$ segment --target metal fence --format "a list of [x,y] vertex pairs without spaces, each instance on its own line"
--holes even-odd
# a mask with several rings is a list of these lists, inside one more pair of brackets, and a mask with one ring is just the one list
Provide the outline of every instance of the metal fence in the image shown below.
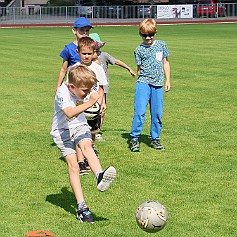
[[[116,22],[136,21],[147,17],[152,18],[157,18],[158,10],[157,5],[131,5],[129,6],[71,6],[49,7],[43,7],[37,6],[25,8],[13,7],[0,8],[0,24],[57,24],[72,23],[77,17],[84,16],[90,19],[91,23],[110,22]],[[213,13],[213,9],[208,11],[198,5],[193,5],[192,10],[193,8],[193,19],[202,18],[209,18],[230,17],[237,18],[237,3],[229,3],[223,4],[217,6]]]

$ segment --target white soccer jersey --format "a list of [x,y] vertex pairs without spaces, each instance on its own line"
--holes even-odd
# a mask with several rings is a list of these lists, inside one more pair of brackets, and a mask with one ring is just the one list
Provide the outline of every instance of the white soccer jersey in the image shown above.
[[[93,61],[92,61],[91,65],[87,67],[90,69],[96,74],[96,77],[98,81],[98,85],[103,86],[107,85],[108,84],[105,72],[104,71],[102,66]],[[82,63],[78,62],[76,63],[72,66],[68,68],[68,72],[70,69],[70,68],[78,65],[82,65],[80,64]],[[68,83],[68,79],[67,77],[67,81]]]
[[[107,86],[108,84],[107,80],[106,75],[102,66],[93,61],[92,61],[91,65],[87,67],[90,69],[96,74],[96,77],[98,81],[97,84],[94,85],[93,88],[94,91],[98,92],[99,88],[99,86]],[[90,95],[92,92],[89,94],[88,94],[84,100],[84,102],[87,102],[89,100],[90,96]],[[72,67],[82,64],[79,62],[75,64]]]
[[55,97],[54,106],[54,113],[52,127],[51,133],[55,131],[55,130],[64,129],[69,129],[75,127],[79,126],[77,125],[87,124],[87,121],[84,113],[80,113],[80,114],[70,119],[66,116],[63,110],[68,107],[74,107],[82,103],[83,100],[73,95],[69,90],[66,84],[64,82],[58,89]]
[[106,75],[102,66],[93,61],[91,65],[89,66],[88,66],[96,75],[96,77],[98,81],[100,86],[104,86],[108,84],[107,80]]

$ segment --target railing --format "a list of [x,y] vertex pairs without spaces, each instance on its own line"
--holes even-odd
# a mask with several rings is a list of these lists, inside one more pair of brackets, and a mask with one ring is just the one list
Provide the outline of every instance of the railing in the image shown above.
[[[149,6],[145,5],[131,5],[129,6],[72,6],[50,7],[39,7],[39,6],[23,8],[13,7],[8,7],[0,8],[0,24],[57,24],[72,23],[77,17],[84,16],[90,19],[91,22],[101,22],[128,21],[133,21],[149,17],[150,18],[155,18],[159,17],[159,5],[153,5]],[[216,17],[214,18],[223,17],[237,17],[237,3],[229,3],[223,4],[223,3],[219,6],[217,6],[211,14],[202,8],[198,5],[191,5],[192,13],[192,19],[204,17],[208,18]],[[175,5],[178,9],[179,5]],[[187,6],[186,4],[181,6]]]

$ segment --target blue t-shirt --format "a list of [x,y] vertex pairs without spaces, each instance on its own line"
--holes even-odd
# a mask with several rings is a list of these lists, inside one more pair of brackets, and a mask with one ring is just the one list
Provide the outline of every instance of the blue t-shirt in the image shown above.
[[77,47],[77,45],[76,45],[72,42],[66,45],[65,46],[63,50],[60,54],[60,58],[61,57],[66,61],[68,61],[68,67],[74,65],[76,63],[81,61],[79,56],[77,52],[76,53]]
[[140,73],[138,77],[138,81],[146,83],[155,86],[163,86],[164,79],[163,60],[165,58],[169,55],[169,51],[167,46],[165,42],[160,40],[155,40],[152,45],[146,45],[142,44],[137,47],[134,51],[135,58],[136,62],[137,63],[135,64],[140,66]]

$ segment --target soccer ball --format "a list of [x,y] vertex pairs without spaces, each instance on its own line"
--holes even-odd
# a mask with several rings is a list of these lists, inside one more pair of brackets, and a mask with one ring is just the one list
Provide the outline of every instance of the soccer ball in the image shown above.
[[160,203],[156,201],[152,200],[151,200],[141,204],[138,208],[136,212],[136,219],[137,223],[141,229],[147,232],[152,233],[157,232],[164,228],[167,222],[168,218],[168,216],[166,208]]
[[100,110],[100,105],[97,101],[93,106],[89,108],[85,111],[84,112],[87,120],[94,120],[99,116]]

